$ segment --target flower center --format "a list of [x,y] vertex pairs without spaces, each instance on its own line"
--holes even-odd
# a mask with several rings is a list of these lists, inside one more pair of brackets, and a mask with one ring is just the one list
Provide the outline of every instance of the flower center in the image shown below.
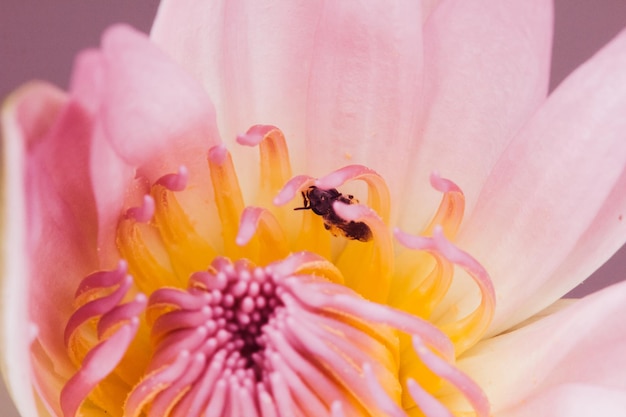
[[[418,237],[395,231],[396,247],[389,225],[391,200],[384,180],[375,171],[359,165],[347,166],[318,179],[306,175],[292,176],[283,133],[271,126],[254,126],[237,140],[245,146],[260,146],[260,175],[256,206],[246,206],[232,160],[224,145],[209,149],[208,162],[213,196],[206,205],[195,203],[207,200],[193,183],[186,167],[136,188],[145,191],[119,219],[116,242],[121,260],[115,269],[98,271],[82,279],[76,294],[76,308],[66,325],[65,340],[69,355],[79,370],[67,380],[59,401],[65,417],[103,413],[115,416],[256,416],[289,415],[317,416],[406,415],[405,410],[419,408],[426,417],[450,412],[436,394],[448,386],[458,390],[468,399],[465,405],[481,417],[489,414],[489,405],[479,387],[454,367],[454,358],[476,342],[486,329],[493,315],[494,295],[489,277],[478,263],[450,242],[462,219],[464,200],[461,191],[451,182],[433,175],[431,182],[444,198],[430,225]],[[476,308],[463,316],[432,320],[434,310],[446,294],[457,266],[476,282],[481,296]],[[363,181],[367,188],[366,204],[341,190],[348,181]],[[198,227],[204,216],[215,220],[206,228]]]
[[248,262],[241,260],[233,264],[224,258],[218,258],[213,262],[209,271],[195,273],[190,280],[190,287],[186,292],[170,289],[161,289],[154,292],[151,298],[150,309],[166,309],[166,313],[152,319],[152,337],[158,347],[150,367],[156,369],[170,362],[159,357],[164,347],[175,344],[180,348],[190,351],[197,349],[196,342],[190,335],[177,331],[192,327],[206,334],[201,343],[203,353],[212,355],[221,354],[227,358],[225,365],[229,373],[245,375],[245,381],[238,381],[243,385],[252,385],[263,380],[264,354],[266,342],[263,337],[262,329],[266,326],[276,326],[275,322],[284,306],[278,287],[277,277],[265,269],[251,266]]

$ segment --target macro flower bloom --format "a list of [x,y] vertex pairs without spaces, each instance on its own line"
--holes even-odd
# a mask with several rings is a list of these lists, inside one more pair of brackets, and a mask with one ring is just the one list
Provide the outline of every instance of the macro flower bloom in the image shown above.
[[626,403],[626,326],[621,318],[626,309],[626,285],[617,285],[574,303],[556,302],[626,241],[626,145],[626,33],[622,33],[546,98],[552,16],[548,1],[444,1],[349,4],[345,2],[248,2],[164,1],[149,39],[126,26],[116,26],[105,32],[100,49],[84,51],[77,59],[68,93],[36,81],[10,95],[2,110],[4,174],[2,329],[4,372],[18,408],[24,416],[362,416],[475,416],[620,415]]

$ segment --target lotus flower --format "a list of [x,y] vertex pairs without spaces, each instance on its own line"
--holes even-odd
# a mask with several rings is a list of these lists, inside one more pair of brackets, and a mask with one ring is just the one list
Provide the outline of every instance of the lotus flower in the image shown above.
[[574,303],[557,300],[606,260],[625,241],[626,181],[626,32],[615,39],[546,98],[552,16],[548,1],[334,2],[163,2],[150,38],[120,25],[105,32],[101,48],[79,54],[68,93],[40,81],[26,85],[9,97],[1,111],[4,164],[3,227],[3,369],[16,404],[23,416],[406,416],[533,416],[622,415],[626,400],[626,285],[618,284]]

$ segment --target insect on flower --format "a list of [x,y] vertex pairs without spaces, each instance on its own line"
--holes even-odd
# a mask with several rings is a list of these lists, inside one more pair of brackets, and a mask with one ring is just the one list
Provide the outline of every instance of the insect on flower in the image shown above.
[[334,188],[325,190],[311,185],[306,191],[302,191],[303,202],[304,206],[293,209],[296,210],[312,210],[315,214],[319,215],[323,218],[325,229],[330,231],[335,236],[343,236],[349,239],[366,242],[372,239],[372,233],[369,227],[365,223],[345,220],[336,213],[333,207],[334,202],[340,202],[346,204],[355,204],[359,202],[351,195],[344,195]]

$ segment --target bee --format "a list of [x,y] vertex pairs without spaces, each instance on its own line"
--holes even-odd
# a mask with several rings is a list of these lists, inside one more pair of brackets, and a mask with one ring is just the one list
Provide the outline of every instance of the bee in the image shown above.
[[335,237],[341,235],[349,239],[366,242],[372,239],[372,233],[370,228],[363,222],[347,221],[338,216],[333,208],[333,203],[337,201],[346,204],[354,204],[359,202],[351,195],[345,195],[341,193],[336,189],[330,189],[324,190],[314,186],[310,186],[306,191],[302,191],[303,203],[303,207],[294,208],[294,210],[310,210],[323,218],[325,230],[329,230]]

